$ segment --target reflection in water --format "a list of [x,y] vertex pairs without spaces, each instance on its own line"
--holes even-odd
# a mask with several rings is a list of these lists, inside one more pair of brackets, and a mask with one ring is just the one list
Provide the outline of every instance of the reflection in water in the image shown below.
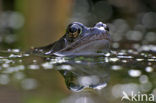
[[[40,56],[36,56],[27,54],[23,54],[18,50],[13,50],[9,49],[8,51],[1,51],[0,56],[0,85],[8,85],[13,82],[21,85],[19,86],[27,91],[36,89],[43,85],[40,80],[42,78],[34,78],[31,76],[27,75],[28,71],[30,73],[34,72],[39,73],[40,70],[44,70],[50,72],[54,72],[54,70],[58,71],[64,78],[66,85],[73,93],[67,98],[62,100],[62,103],[105,103],[103,102],[110,103],[120,103],[124,91],[127,95],[131,97],[132,92],[139,95],[142,93],[147,94],[151,94],[156,95],[156,86],[155,81],[156,75],[155,71],[156,65],[156,58],[154,45],[145,45],[140,47],[135,50],[130,49],[128,50],[124,49],[116,51],[112,50],[111,54],[106,54],[105,56],[89,57],[59,57],[43,56],[45,55]],[[46,74],[48,78],[54,78],[54,76]],[[39,77],[40,74],[36,76]],[[49,81],[52,83],[54,81]],[[45,74],[42,71],[41,73]],[[124,100],[125,102],[128,100]]]
[[93,62],[97,59],[100,59],[98,58],[88,58],[88,61],[79,62],[81,61],[79,60],[73,60],[70,58],[72,61],[69,60],[69,61],[62,64],[57,64],[57,69],[63,76],[65,80],[66,84],[68,88],[77,93],[70,94],[72,95],[61,102],[64,103],[101,103],[101,102],[103,103],[107,100],[102,99],[98,94],[98,91],[102,90],[103,88],[107,86],[107,82],[109,81],[109,77],[110,65],[106,63]]
[[[109,65],[105,63],[103,63],[87,62],[77,63],[71,62],[69,63],[65,63],[62,67],[62,64],[57,66],[58,70],[63,76],[65,79],[66,84],[68,88],[72,90],[72,91],[79,92],[82,90],[89,88],[97,89],[99,90],[105,87],[106,85],[107,87],[107,82],[109,78]],[[98,58],[95,58],[92,60],[96,59]]]

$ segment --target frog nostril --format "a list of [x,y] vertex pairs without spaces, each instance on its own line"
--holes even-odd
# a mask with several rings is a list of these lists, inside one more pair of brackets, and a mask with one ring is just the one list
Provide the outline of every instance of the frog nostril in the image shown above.
[[106,25],[105,30],[109,31],[109,27],[107,26]]

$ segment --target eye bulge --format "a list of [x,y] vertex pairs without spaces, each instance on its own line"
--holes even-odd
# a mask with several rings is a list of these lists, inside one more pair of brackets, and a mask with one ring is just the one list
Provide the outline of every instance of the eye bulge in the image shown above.
[[68,26],[68,30],[67,30],[69,37],[74,38],[78,37],[81,33],[82,31],[82,27],[80,25],[76,24],[71,24]]

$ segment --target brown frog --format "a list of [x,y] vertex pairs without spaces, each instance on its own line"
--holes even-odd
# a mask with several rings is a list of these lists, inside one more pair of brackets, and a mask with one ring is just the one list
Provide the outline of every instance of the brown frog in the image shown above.
[[74,23],[69,24],[66,30],[66,32],[64,36],[62,37],[57,41],[47,46],[33,49],[33,52],[39,52],[43,53],[47,55],[65,56],[78,55],[100,55],[109,51],[110,43],[110,38],[109,29],[107,25],[101,22],[99,22],[93,27],[87,27],[82,24],[83,23],[76,22],[72,22]]

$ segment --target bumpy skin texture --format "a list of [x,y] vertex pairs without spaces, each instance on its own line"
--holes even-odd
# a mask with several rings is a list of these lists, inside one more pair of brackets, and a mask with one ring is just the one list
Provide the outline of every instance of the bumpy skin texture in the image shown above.
[[70,55],[81,55],[97,53],[97,51],[108,51],[109,49],[110,42],[110,38],[109,29],[107,25],[102,23],[103,22],[99,22],[93,27],[87,27],[82,24],[83,23],[76,22],[72,22],[74,23],[69,24],[66,31],[65,35],[62,37],[57,41],[47,46],[33,49],[33,52],[42,53],[49,55],[57,55],[61,54]]

